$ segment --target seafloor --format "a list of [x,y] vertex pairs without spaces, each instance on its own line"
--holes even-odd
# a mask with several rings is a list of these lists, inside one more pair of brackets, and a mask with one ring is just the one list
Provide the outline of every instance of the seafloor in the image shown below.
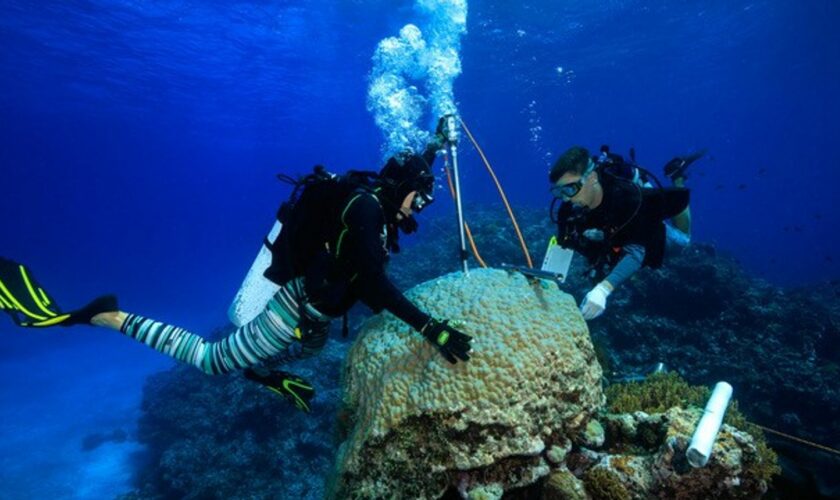
[[[739,263],[706,244],[694,244],[659,271],[644,270],[611,296],[607,314],[589,325],[605,374],[614,379],[643,373],[660,361],[692,383],[710,385],[724,379],[733,385],[740,408],[750,421],[836,448],[840,447],[840,387],[836,382],[840,373],[840,283],[834,281],[793,289],[776,287],[744,272]],[[238,376],[208,377],[191,368],[181,367],[150,377],[146,385],[138,434],[132,437],[146,446],[131,498],[321,498],[338,443],[341,362],[353,337],[342,339],[337,321],[333,339],[318,358],[297,363],[292,370],[314,382],[318,392],[311,415],[299,413],[285,402]],[[771,435],[767,439],[778,453],[784,472],[767,495],[771,498],[796,498],[840,495],[840,482],[830,472],[840,470],[840,459]],[[391,262],[390,274],[404,289],[458,268],[454,223],[449,220],[421,220],[420,231]],[[492,265],[524,262],[513,231],[501,209],[469,209],[470,221],[481,256]],[[552,231],[544,211],[518,210],[521,227],[537,264]],[[587,289],[580,260],[576,260],[566,290],[579,299]],[[350,317],[352,331],[368,313],[358,306]],[[123,434],[106,432],[88,441],[91,447]]]

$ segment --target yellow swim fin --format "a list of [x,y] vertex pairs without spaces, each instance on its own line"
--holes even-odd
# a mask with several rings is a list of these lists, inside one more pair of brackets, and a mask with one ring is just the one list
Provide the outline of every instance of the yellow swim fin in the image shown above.
[[67,326],[78,324],[89,324],[92,317],[102,312],[118,311],[117,298],[112,295],[101,296],[80,309],[66,313],[61,310],[54,299],[50,296],[34,277],[27,267],[8,258],[0,257],[0,310],[8,314],[17,325],[25,327],[46,327],[58,325]]

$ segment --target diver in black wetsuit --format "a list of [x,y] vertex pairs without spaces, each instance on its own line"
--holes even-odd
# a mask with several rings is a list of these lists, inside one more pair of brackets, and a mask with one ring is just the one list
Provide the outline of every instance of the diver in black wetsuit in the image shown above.
[[[309,401],[314,394],[312,386],[300,377],[272,368],[287,361],[317,354],[325,344],[331,320],[343,314],[359,300],[376,312],[387,310],[420,332],[451,363],[469,359],[471,337],[442,321],[429,316],[404,297],[388,278],[384,270],[391,251],[398,251],[398,230],[411,234],[419,227],[413,215],[433,200],[434,177],[431,168],[437,151],[446,144],[439,124],[438,132],[423,154],[405,153],[389,160],[383,169],[368,182],[360,182],[345,193],[339,204],[333,199],[308,200],[316,206],[335,205],[336,209],[327,219],[304,225],[309,229],[319,226],[304,242],[292,223],[285,225],[272,248],[272,264],[264,275],[281,287],[258,316],[219,341],[210,342],[187,330],[119,310],[115,296],[104,296],[75,311],[63,313],[24,266],[0,257],[0,305],[20,326],[43,327],[58,325],[92,324],[117,330],[162,352],[213,375],[243,369],[246,377],[289,399],[301,410],[310,411]],[[299,342],[300,350],[289,348]]]
[[690,240],[689,190],[684,187],[685,169],[694,161],[701,157],[703,153],[674,158],[665,167],[665,174],[675,183],[673,188],[653,187],[643,169],[611,153],[604,146],[600,157],[592,158],[584,147],[573,147],[566,151],[550,170],[551,194],[564,201],[557,213],[558,241],[562,246],[572,249],[586,257],[590,264],[589,276],[597,283],[582,301],[581,312],[587,321],[603,314],[607,298],[615,288],[643,266],[657,268],[662,265],[668,246],[686,246]]

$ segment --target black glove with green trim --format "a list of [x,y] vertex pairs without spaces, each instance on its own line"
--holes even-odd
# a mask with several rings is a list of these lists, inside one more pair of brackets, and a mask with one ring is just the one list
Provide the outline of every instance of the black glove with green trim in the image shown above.
[[448,324],[448,320],[440,321],[432,319],[420,330],[424,337],[437,347],[440,352],[450,363],[455,364],[458,359],[465,361],[470,359],[469,353],[471,349],[470,343],[472,337],[461,332]]
[[296,408],[307,413],[311,412],[310,401],[315,393],[314,389],[311,384],[304,379],[288,372],[277,370],[269,370],[248,368],[244,370],[245,378],[261,384],[273,392],[282,396],[295,405]]

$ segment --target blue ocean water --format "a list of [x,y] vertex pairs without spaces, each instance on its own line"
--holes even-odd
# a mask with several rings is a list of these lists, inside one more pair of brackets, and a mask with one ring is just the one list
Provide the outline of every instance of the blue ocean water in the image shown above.
[[[26,262],[66,308],[74,307],[102,292],[116,292],[125,306],[202,333],[224,323],[227,307],[288,189],[273,180],[278,171],[302,172],[318,162],[338,171],[351,168],[374,169],[381,165],[384,138],[366,101],[376,45],[410,22],[425,22],[412,1],[211,2],[57,1],[28,2],[3,0],[0,6],[0,208],[3,219],[0,254]],[[594,150],[605,142],[621,153],[634,146],[639,160],[657,173],[669,158],[701,148],[710,150],[690,177],[695,241],[708,242],[737,257],[748,271],[778,285],[807,285],[840,277],[836,246],[840,215],[833,204],[840,178],[836,150],[840,107],[840,36],[834,28],[840,14],[838,2],[715,1],[650,2],[626,0],[516,3],[472,0],[460,44],[461,74],[454,79],[454,103],[489,155],[515,206],[548,206],[546,173],[560,152],[577,143]],[[118,334],[86,328],[24,332],[3,321],[0,357],[0,480],[15,497],[109,497],[129,489],[132,443],[110,443],[87,454],[79,442],[95,429],[134,428],[144,376],[171,365],[168,360]],[[499,204],[475,152],[465,145],[462,155],[464,197],[469,202]],[[453,210],[445,199],[429,208],[433,214]],[[424,114],[420,126],[431,130],[434,120]]]

